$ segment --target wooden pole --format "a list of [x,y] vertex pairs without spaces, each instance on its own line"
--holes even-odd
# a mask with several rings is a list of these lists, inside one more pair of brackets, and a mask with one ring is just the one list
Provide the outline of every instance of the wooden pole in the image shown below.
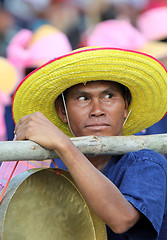
[[[110,155],[115,155],[115,154],[119,155],[124,154],[128,152],[135,151],[142,149],[150,149],[163,154],[167,154],[167,134],[155,134],[157,135],[133,136],[114,136],[110,137],[94,136],[90,136],[74,138],[71,138],[72,141],[83,154],[88,155],[99,155],[103,154]],[[55,152],[44,148],[37,144],[31,141],[4,141],[0,143],[0,162],[5,161],[14,161],[35,160],[56,159],[58,157]]]

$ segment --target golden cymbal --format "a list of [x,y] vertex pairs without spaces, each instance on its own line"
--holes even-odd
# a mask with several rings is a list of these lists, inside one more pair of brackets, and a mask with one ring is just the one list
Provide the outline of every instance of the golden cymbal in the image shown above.
[[88,206],[81,194],[75,185],[69,173],[65,170],[52,168],[47,169],[41,168],[36,169],[30,169],[14,177],[9,184],[6,192],[3,198],[0,208],[0,239],[3,240],[106,240],[107,238],[105,225]]

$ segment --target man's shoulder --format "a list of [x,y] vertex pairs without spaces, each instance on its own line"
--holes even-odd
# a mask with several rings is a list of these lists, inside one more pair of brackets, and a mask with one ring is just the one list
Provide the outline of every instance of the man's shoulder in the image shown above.
[[155,151],[148,149],[137,150],[139,151],[130,152],[128,153],[123,156],[125,158],[129,158],[134,164],[135,162],[137,163],[139,162],[143,164],[144,162],[147,163],[158,164],[160,166],[167,172],[167,159],[161,154]]

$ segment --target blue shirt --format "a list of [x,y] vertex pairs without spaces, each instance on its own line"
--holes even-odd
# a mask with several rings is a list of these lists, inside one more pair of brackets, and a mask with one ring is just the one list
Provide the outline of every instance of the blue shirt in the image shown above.
[[134,226],[130,230],[123,234],[117,234],[113,233],[111,229],[107,225],[108,240],[128,240],[155,240],[153,239],[163,240],[167,239],[167,160],[161,155],[151,150],[139,150],[141,151],[127,153],[123,156],[113,156],[110,161],[104,169],[103,174],[113,182],[118,188],[125,197],[142,215],[141,220]]
[[[54,159],[56,164],[57,164],[57,167],[65,170],[68,170],[64,164],[61,159]],[[50,167],[53,168],[55,168],[55,166],[53,162],[51,161]]]
[[[134,135],[144,135],[159,134],[167,134],[167,113],[161,120],[148,128]],[[165,154],[166,159],[167,158],[167,154]]]

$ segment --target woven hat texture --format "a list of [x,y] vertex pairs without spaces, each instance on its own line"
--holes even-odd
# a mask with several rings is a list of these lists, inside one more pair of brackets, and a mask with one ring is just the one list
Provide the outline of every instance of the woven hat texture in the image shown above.
[[161,63],[153,57],[142,53],[120,49],[106,48],[101,47],[93,48],[88,47],[79,49],[51,61],[37,69],[26,77],[17,88],[13,100],[13,116],[16,123],[25,115],[30,114],[36,111],[40,111],[59,128],[66,134],[72,138],[72,135],[67,124],[64,124],[57,115],[55,107],[55,101],[60,94],[65,90],[70,87],[80,83],[84,83],[91,81],[105,80],[118,82],[128,87],[132,95],[132,99],[129,107],[132,111],[126,123],[123,128],[123,135],[132,135],[152,125],[161,119],[167,111],[167,99],[166,95],[167,89],[167,72]]

